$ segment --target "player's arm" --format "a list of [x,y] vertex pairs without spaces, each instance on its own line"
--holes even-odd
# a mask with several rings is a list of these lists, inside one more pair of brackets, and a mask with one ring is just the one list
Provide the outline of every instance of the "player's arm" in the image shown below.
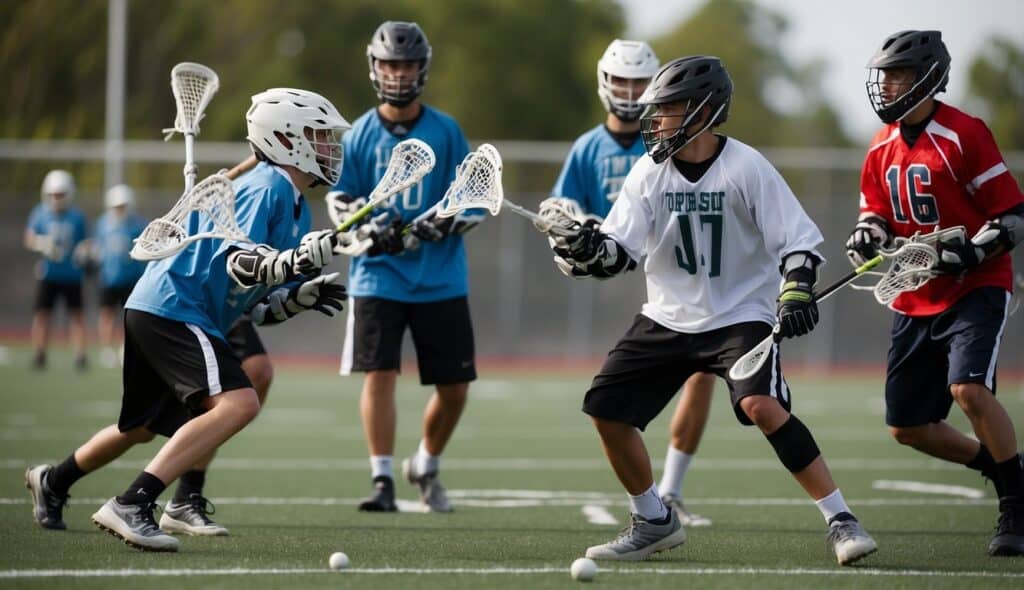
[[848,237],[845,246],[847,256],[853,267],[858,267],[878,255],[879,249],[891,246],[893,237],[888,213],[891,209],[891,204],[881,192],[885,190],[885,184],[876,172],[878,166],[877,157],[870,152],[864,164],[861,176],[860,189],[859,215],[858,220]]
[[332,273],[301,282],[289,288],[281,288],[274,290],[250,309],[249,313],[254,325],[273,325],[286,321],[298,314],[311,309],[332,317],[343,308],[343,302],[348,298],[345,286],[336,282],[341,273]]
[[330,263],[335,246],[333,230],[319,230],[308,233],[302,238],[299,247],[280,251],[264,244],[259,244],[250,248],[233,245],[229,247],[226,259],[227,272],[236,283],[246,289],[260,285],[274,287],[303,276],[313,276],[318,274],[323,267]]
[[601,222],[596,218],[590,218],[580,225],[573,234],[564,238],[564,248],[556,245],[554,261],[561,272],[567,276],[578,279],[589,277],[600,279],[607,279],[621,273],[633,270],[637,267],[637,263],[615,239],[601,231]]
[[780,266],[780,271],[784,278],[783,286],[777,301],[777,317],[779,325],[779,332],[782,337],[787,338],[804,335],[813,330],[819,319],[819,313],[813,293],[813,288],[817,280],[817,268],[821,261],[815,253],[807,251],[799,251],[788,254],[784,257]]
[[965,240],[960,236],[953,236],[940,240],[937,247],[940,259],[936,270],[944,274],[952,274],[956,275],[969,271],[990,259],[1000,256],[1012,250],[1024,239],[1024,204],[1018,204],[1009,210],[986,222],[970,240]]

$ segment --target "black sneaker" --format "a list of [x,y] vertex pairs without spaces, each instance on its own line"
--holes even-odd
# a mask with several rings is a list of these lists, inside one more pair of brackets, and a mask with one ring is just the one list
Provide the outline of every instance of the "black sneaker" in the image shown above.
[[36,370],[45,370],[47,365],[47,357],[45,352],[39,351],[34,354],[32,364],[32,368]]
[[79,372],[85,372],[88,368],[88,363],[87,358],[84,354],[76,357],[74,361],[74,366],[75,370]]
[[397,507],[395,500],[394,483],[392,478],[384,476],[379,476],[373,479],[374,489],[370,496],[363,500],[358,506],[358,511],[375,512],[397,512]]
[[1000,513],[995,532],[988,549],[989,554],[993,556],[1017,556],[1024,555],[1024,497],[1017,497],[1009,496],[1001,498],[999,503]]
[[33,505],[33,514],[38,523],[44,528],[54,530],[66,530],[66,525],[62,518],[63,507],[67,504],[69,495],[60,496],[53,492],[49,487],[46,481],[46,475],[52,470],[53,466],[44,464],[30,467],[25,471],[25,484],[31,493]]

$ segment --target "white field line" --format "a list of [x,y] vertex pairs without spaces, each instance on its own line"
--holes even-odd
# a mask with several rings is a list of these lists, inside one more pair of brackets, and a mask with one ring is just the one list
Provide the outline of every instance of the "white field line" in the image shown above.
[[600,525],[616,525],[620,523],[604,506],[592,504],[587,504],[581,507],[581,511],[589,523]]
[[979,489],[963,486],[931,483],[915,481],[897,480],[875,480],[872,485],[872,489],[880,490],[903,491],[914,492],[928,494],[937,494],[952,495],[976,499],[985,497],[985,492]]
[[[449,471],[603,471],[610,469],[604,458],[581,459],[568,458],[444,458],[443,469]],[[218,457],[213,466],[219,470],[250,471],[367,471],[366,458],[338,459],[280,458],[240,458]],[[939,460],[921,459],[836,458],[828,461],[829,468],[835,471],[961,471],[963,466]],[[779,471],[783,469],[777,459],[706,458],[693,464],[696,471]],[[0,459],[0,469],[23,470],[30,465],[57,461],[61,459],[51,457],[39,459]],[[104,468],[139,470],[149,462],[144,460],[116,460]],[[661,468],[662,461],[656,460],[651,463],[656,468]]]
[[[315,574],[340,576],[365,575],[514,575],[568,574],[567,567],[506,568],[389,568],[353,568],[338,572],[323,568],[244,568],[206,569],[75,569],[0,570],[0,579],[49,578],[147,577],[234,576],[241,575],[311,575]],[[1024,573],[1012,572],[914,570],[888,570],[861,568],[834,569],[794,568],[629,568],[599,567],[599,575],[672,575],[695,576],[749,575],[804,576],[906,577],[1018,579],[1024,578]]]

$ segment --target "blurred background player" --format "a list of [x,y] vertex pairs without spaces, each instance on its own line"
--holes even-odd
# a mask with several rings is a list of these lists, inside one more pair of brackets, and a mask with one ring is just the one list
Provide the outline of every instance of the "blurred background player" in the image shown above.
[[[598,95],[607,113],[604,123],[589,130],[574,142],[551,193],[553,198],[568,198],[577,202],[584,213],[600,220],[607,216],[630,169],[645,152],[639,121],[642,109],[637,101],[659,69],[659,60],[646,42],[615,39],[607,48],[597,65]],[[685,475],[697,450],[709,413],[714,384],[714,374],[694,373],[686,382],[670,426],[670,444],[666,454],[659,492],[666,505],[676,509],[684,526],[706,526],[711,524],[710,519],[687,511],[684,504],[682,490]],[[573,302],[591,301],[592,293],[588,285],[573,286]]]
[[[640,119],[647,154],[630,171],[607,219],[601,225],[587,220],[554,260],[566,276],[608,278],[633,269],[644,255],[648,298],[633,324],[609,354],[584,399],[583,411],[591,416],[612,467],[629,496],[632,524],[613,541],[586,549],[587,558],[635,561],[684,543],[686,535],[677,514],[663,503],[653,480],[650,459],[640,434],[693,372],[710,372],[726,378],[737,419],[744,425],[757,425],[784,465],[814,501],[828,525],[828,541],[841,565],[851,564],[876,550],[876,544],[854,517],[836,485],[809,429],[790,412],[792,395],[782,375],[777,345],[758,374],[737,382],[727,376],[733,363],[771,333],[776,321],[782,337],[802,336],[813,329],[819,316],[812,292],[822,256],[816,251],[823,238],[779,173],[757,151],[734,139],[712,132],[727,119],[734,84],[717,57],[695,56],[673,60],[660,69],[639,101],[646,108]],[[785,282],[778,293],[780,272]]]
[[82,308],[82,288],[84,264],[74,256],[77,248],[87,237],[87,221],[82,211],[73,205],[76,188],[72,174],[60,169],[47,172],[41,187],[41,201],[30,213],[24,237],[25,248],[43,255],[37,267],[38,282],[31,334],[34,351],[33,367],[40,369],[46,368],[51,315],[59,298],[66,304],[69,321],[69,331],[75,357],[74,366],[81,371],[87,367],[85,326]]
[[[886,38],[869,63],[868,95],[872,106],[885,126],[875,135],[862,169],[860,217],[846,245],[853,265],[875,256],[879,247],[890,245],[893,238],[963,225],[971,238],[939,241],[940,271],[946,275],[933,279],[918,290],[900,295],[893,303],[894,315],[885,391],[887,425],[895,440],[935,457],[966,465],[993,480],[998,494],[1000,517],[988,552],[993,555],[1024,555],[1024,485],[1014,425],[995,395],[997,359],[1013,285],[1012,261],[1008,253],[1024,238],[1024,198],[985,123],[933,97],[946,89],[951,59],[939,31],[901,31]],[[945,421],[954,400],[970,421],[976,438],[968,437]]]
[[453,509],[438,478],[440,457],[453,432],[465,407],[469,385],[476,377],[473,334],[469,309],[467,261],[462,234],[479,222],[483,214],[461,214],[445,219],[433,216],[415,224],[403,240],[402,227],[441,199],[469,147],[457,121],[420,101],[433,54],[427,38],[417,23],[388,21],[378,26],[367,49],[370,80],[381,104],[362,115],[345,138],[345,174],[326,198],[333,222],[340,223],[361,207],[385,171],[392,148],[401,140],[415,137],[430,145],[438,158],[434,169],[421,182],[392,199],[387,212],[374,217],[375,228],[365,230],[374,242],[366,254],[351,259],[349,286],[352,297],[340,373],[366,372],[359,405],[369,451],[373,493],[358,506],[361,511],[396,512],[393,463],[397,421],[395,397],[404,332],[408,329],[415,345],[421,384],[435,386],[423,415],[423,436],[417,451],[402,464],[404,478],[419,489],[424,511],[449,512]]
[[[101,430],[57,467],[35,466],[25,472],[37,521],[46,528],[65,529],[60,512],[73,482],[158,433],[170,438],[124,493],[107,501],[92,517],[93,523],[132,546],[153,551],[176,551],[180,543],[158,527],[153,515],[156,500],[168,484],[211,457],[216,448],[256,417],[260,407],[259,397],[223,335],[248,310],[256,324],[276,324],[311,308],[330,316],[342,307],[346,289],[334,283],[337,273],[294,282],[295,277],[314,276],[333,258],[333,230],[308,232],[311,215],[301,190],[338,181],[343,161],[341,135],[350,127],[326,98],[307,91],[279,87],[256,95],[246,116],[249,143],[262,163],[235,183],[235,208],[238,224],[256,245],[215,239],[200,240],[175,255],[150,263],[126,304],[124,391],[119,424]],[[211,221],[200,219],[199,232],[210,229]],[[168,506],[168,511],[188,508]]]
[[145,269],[145,263],[132,259],[129,255],[134,239],[141,234],[148,222],[134,211],[134,191],[127,185],[121,184],[109,188],[104,197],[105,213],[98,218],[93,229],[90,254],[99,267],[100,299],[99,303],[98,334],[101,346],[100,364],[109,368],[117,366],[121,359],[120,349],[124,333],[116,327],[122,306]]

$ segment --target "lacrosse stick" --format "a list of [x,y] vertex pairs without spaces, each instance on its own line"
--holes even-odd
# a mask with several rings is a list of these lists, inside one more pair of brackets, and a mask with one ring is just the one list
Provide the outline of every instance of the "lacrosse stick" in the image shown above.
[[501,209],[504,198],[501,176],[502,170],[502,160],[498,151],[491,144],[483,144],[476,151],[470,152],[458,166],[454,179],[439,202],[419,215],[403,229],[403,235],[408,235],[411,225],[423,221],[436,213],[441,218],[451,217],[460,211],[473,208],[487,208],[493,216]]
[[171,85],[177,110],[173,128],[164,129],[165,141],[169,140],[175,132],[183,134],[185,139],[186,162],[183,171],[185,179],[185,192],[188,193],[194,186],[197,174],[197,167],[194,160],[194,139],[199,133],[199,123],[203,117],[205,108],[219,88],[219,80],[217,74],[209,68],[198,63],[184,62],[176,65],[171,71]]
[[[200,239],[217,238],[247,242],[251,241],[238,225],[234,212],[235,194],[231,181],[225,175],[215,174],[203,180],[182,196],[167,214],[150,222],[136,240],[130,254],[133,259],[144,261],[163,259],[183,250],[189,244]],[[192,214],[197,212],[208,217],[213,224],[213,230],[189,236],[187,225]]]
[[[564,237],[573,235],[573,227],[578,226],[583,215],[578,207],[560,203],[558,207],[546,207],[542,213],[537,213],[506,200],[501,206],[531,221],[538,230],[553,236]],[[569,199],[563,199],[574,204],[576,203]]]
[[417,139],[409,139],[398,143],[393,149],[386,171],[381,179],[368,197],[368,202],[350,217],[336,227],[336,233],[342,233],[373,211],[375,207],[395,195],[413,186],[432,170],[436,162],[434,153],[430,146]]

